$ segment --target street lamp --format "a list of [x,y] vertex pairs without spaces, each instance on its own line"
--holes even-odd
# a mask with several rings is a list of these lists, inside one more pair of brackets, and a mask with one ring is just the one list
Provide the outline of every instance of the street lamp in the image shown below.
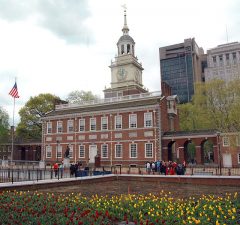
[[221,160],[222,162],[221,157],[222,159],[221,154],[221,148],[220,143],[221,145],[220,140],[220,132],[217,132],[217,138],[218,152],[218,161],[220,173],[221,176],[222,174],[222,163]]

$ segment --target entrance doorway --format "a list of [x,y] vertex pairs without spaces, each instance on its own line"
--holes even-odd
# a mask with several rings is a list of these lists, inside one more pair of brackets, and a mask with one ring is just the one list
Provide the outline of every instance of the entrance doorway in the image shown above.
[[89,163],[95,163],[95,157],[97,154],[97,145],[90,145],[89,148]]
[[232,167],[232,159],[231,154],[223,154],[223,167]]

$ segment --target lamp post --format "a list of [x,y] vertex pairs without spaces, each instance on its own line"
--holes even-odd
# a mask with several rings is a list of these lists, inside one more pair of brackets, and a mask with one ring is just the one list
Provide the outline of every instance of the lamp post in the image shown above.
[[218,152],[218,157],[219,171],[221,176],[222,174],[222,162],[221,157],[222,159],[221,154],[221,148],[220,143],[221,145],[220,140],[220,132],[217,132],[217,138]]
[[57,161],[58,163],[58,153],[60,145],[60,144],[59,140],[55,141],[57,142],[56,151],[56,155]]

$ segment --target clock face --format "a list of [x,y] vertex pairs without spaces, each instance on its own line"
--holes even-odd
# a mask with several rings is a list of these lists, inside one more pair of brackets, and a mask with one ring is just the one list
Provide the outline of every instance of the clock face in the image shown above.
[[122,67],[118,69],[117,75],[119,80],[124,80],[126,78],[127,72],[124,68],[122,68]]

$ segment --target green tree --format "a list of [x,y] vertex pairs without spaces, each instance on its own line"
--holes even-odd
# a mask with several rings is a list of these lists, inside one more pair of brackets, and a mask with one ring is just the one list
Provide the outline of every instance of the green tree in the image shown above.
[[18,125],[16,129],[17,136],[25,140],[28,139],[40,139],[42,130],[41,117],[45,115],[48,112],[54,109],[55,103],[60,100],[60,98],[51,94],[47,93],[48,94],[39,94],[38,96],[32,97],[28,100],[24,107],[20,109],[19,113],[20,117],[20,122]]
[[240,80],[238,79],[230,82],[226,82],[222,80],[216,79],[205,83],[195,84],[195,93],[193,97],[193,102],[185,104],[179,106],[180,118],[180,126],[182,130],[188,130],[211,129],[216,129],[223,132],[231,132],[240,130],[240,119],[239,115],[240,105]]
[[193,162],[194,162],[194,161],[196,154],[196,147],[194,143],[193,142],[189,142],[191,143],[188,143],[187,148],[188,157],[188,161]]
[[206,141],[205,142],[203,146],[204,154],[204,162],[207,163],[211,162],[210,154],[213,154],[213,149],[214,145],[213,145],[212,141],[208,140]]
[[86,91],[80,90],[82,91],[73,91],[69,93],[67,98],[65,99],[70,103],[80,103],[85,101],[96,100],[100,98],[96,95],[95,95],[90,91]]
[[7,141],[9,137],[9,116],[7,112],[1,107],[0,108],[0,141],[1,143]]

